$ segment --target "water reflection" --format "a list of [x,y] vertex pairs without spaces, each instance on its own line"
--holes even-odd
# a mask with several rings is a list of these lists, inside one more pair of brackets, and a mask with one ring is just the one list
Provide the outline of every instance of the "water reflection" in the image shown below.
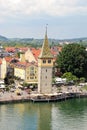
[[0,130],[83,130],[87,130],[87,124],[86,126],[87,118],[87,99],[75,99],[73,100],[69,100],[64,102],[52,103],[26,103],[14,104],[4,105],[0,105]]
[[50,104],[42,104],[44,103],[40,104],[26,103],[21,104],[20,102],[20,104],[16,104],[4,105],[0,105],[0,129],[3,130],[51,130],[51,113],[52,105]]
[[62,102],[58,104],[58,103],[53,105],[52,110],[52,129],[55,130],[83,130],[81,129],[86,130],[87,128],[86,129],[87,125],[86,127],[87,117],[87,99],[72,99],[74,100],[69,100],[65,102]]
[[36,107],[33,107],[33,104],[29,104],[28,102],[28,104],[24,103],[25,104],[18,104],[2,105],[0,107],[0,129],[3,130],[36,130],[38,118],[37,120],[37,111]]
[[38,118],[39,116],[38,121],[38,129],[36,130],[51,130],[51,124],[52,114],[51,116],[52,110],[52,104],[39,104],[38,111]]

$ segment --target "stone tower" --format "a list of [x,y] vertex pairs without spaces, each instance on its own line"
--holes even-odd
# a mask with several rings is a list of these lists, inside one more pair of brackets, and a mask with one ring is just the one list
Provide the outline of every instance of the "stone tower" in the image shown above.
[[38,92],[41,93],[46,94],[47,93],[51,93],[52,91],[52,75],[53,61],[53,57],[51,53],[48,40],[47,35],[47,26],[46,28],[45,39],[44,40],[41,52],[38,58]]

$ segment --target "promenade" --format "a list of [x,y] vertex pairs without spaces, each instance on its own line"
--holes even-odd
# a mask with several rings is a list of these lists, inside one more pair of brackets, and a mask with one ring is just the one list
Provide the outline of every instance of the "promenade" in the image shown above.
[[22,94],[20,95],[18,95],[14,92],[6,92],[6,90],[3,94],[3,92],[0,92],[0,103],[13,102],[17,101],[21,101],[25,99],[29,99],[29,94],[26,93],[28,92],[22,91]]
[[82,91],[78,88],[80,87],[72,86],[67,86],[69,87],[65,86],[62,86],[60,90],[60,88],[53,87],[53,90],[51,91],[54,91],[50,94],[38,94],[37,91],[33,91],[30,93],[29,93],[25,90],[21,90],[21,94],[20,95],[16,95],[18,94],[14,92],[5,92],[7,91],[3,92],[0,92],[0,102],[1,104],[6,103],[22,102],[26,101],[39,102],[47,102],[60,101],[72,98],[83,97],[87,97],[87,91],[85,90],[86,91]]

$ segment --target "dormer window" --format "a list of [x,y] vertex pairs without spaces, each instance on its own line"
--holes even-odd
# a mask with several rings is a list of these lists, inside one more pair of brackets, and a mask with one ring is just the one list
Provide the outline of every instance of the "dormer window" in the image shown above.
[[46,63],[46,60],[43,60],[43,63]]

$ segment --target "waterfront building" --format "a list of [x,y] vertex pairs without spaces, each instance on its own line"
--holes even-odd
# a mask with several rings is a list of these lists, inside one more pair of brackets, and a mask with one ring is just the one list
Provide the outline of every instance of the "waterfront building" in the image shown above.
[[0,61],[0,78],[3,79],[5,78],[7,68],[6,67],[6,62],[5,58],[1,58]]
[[52,91],[52,75],[53,61],[53,56],[50,49],[47,35],[47,27],[46,29],[45,38],[43,44],[41,52],[38,58],[38,92],[41,93],[46,94],[47,93],[51,93]]
[[[4,51],[5,51],[5,56],[4,54],[2,58],[0,58],[0,78],[3,80],[8,72],[15,76],[16,76],[22,79],[26,82],[31,84],[36,83],[38,83],[38,92],[45,93],[46,90],[49,94],[51,92],[52,74],[53,73],[52,70],[53,64],[55,63],[56,57],[58,53],[58,51],[57,47],[54,47],[50,49],[47,36],[47,29],[46,32],[44,41],[42,49],[41,51],[41,48],[37,48],[29,47],[31,48],[25,47],[18,48],[12,47],[6,47]],[[18,57],[17,53],[20,53],[20,58]],[[45,91],[45,87],[47,88]],[[8,53],[8,57],[7,55]],[[46,70],[46,74],[45,72]],[[38,76],[39,74],[39,78]]]
[[[6,62],[7,72],[5,73],[10,73],[15,76],[20,78],[21,79],[25,80],[23,81],[31,84],[37,83],[38,81],[38,76],[37,72],[38,74],[38,69],[37,60],[34,61],[33,59],[34,59],[37,57],[33,58],[34,57],[32,52],[29,50],[28,49],[25,53],[24,50],[22,53],[21,51],[20,58],[5,57]],[[26,58],[26,57],[29,59],[28,61]],[[37,56],[37,55],[38,54],[34,55]],[[1,65],[2,63],[2,62],[0,63]],[[25,54],[26,52],[26,56]]]
[[22,79],[26,82],[32,84],[33,83],[37,83],[38,82],[37,73],[37,63],[33,62],[29,63],[30,62],[17,62],[14,66],[14,74],[15,76],[20,78],[21,79]]
[[11,57],[2,57],[4,58],[0,58],[0,79],[4,79],[6,75],[8,66],[11,60]]

